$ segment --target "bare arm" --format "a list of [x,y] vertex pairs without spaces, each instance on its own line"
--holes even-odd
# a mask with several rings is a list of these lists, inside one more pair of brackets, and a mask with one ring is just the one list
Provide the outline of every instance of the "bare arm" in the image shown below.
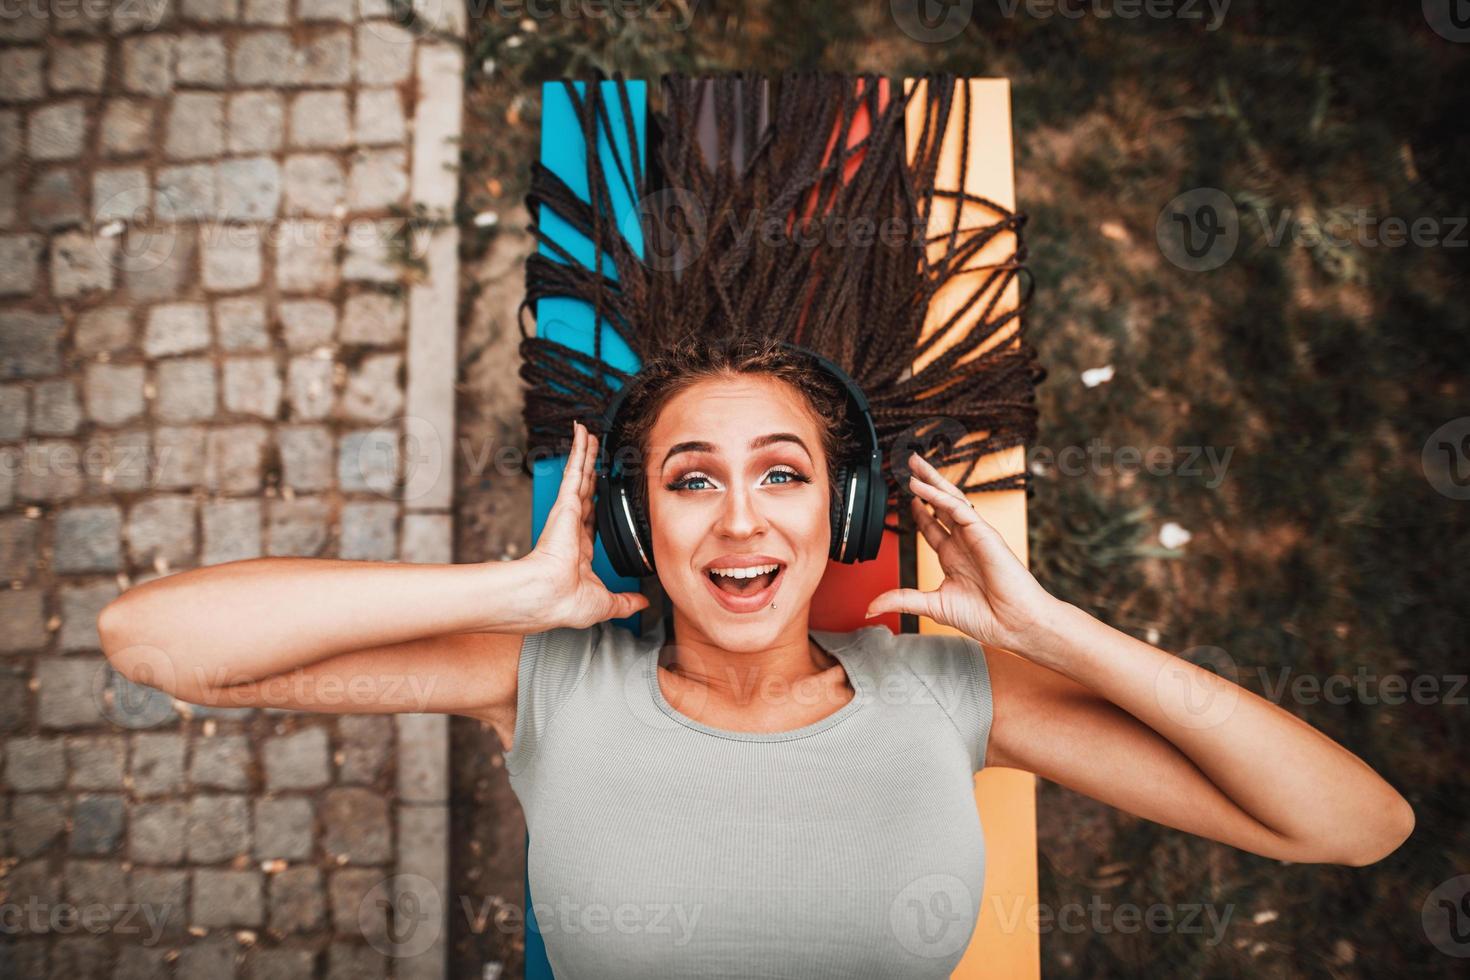
[[[123,675],[192,701],[209,691],[265,679],[346,653],[447,634],[491,633],[517,636],[543,628],[536,615],[545,605],[528,559],[475,565],[424,565],[299,558],[262,558],[185,571],[135,587],[108,605],[98,619],[104,653]],[[376,676],[387,666],[379,658],[371,665]],[[409,661],[400,661],[399,671],[410,670]]]
[[361,713],[370,714],[415,712],[459,714],[492,723],[509,749],[508,733],[513,730],[518,664],[524,636],[511,634],[465,633],[442,635],[346,652],[259,680],[192,691],[183,701],[222,707],[264,707],[324,713]]
[[1415,825],[1412,810],[1400,794],[1353,754],[1292,714],[1211,672],[1119,632],[1069,604],[1060,604],[1054,625],[1025,651],[1028,660],[999,651],[990,654],[995,714],[987,763],[1028,770],[1127,812],[1265,856],[1302,863],[1323,862],[1362,866],[1381,859],[1401,845]]
[[1268,856],[1299,862],[1370,864],[1395,850],[1412,830],[1415,818],[1406,800],[1359,758],[1298,718],[1220,676],[1128,636],[1047,593],[953,484],[915,453],[913,510],[920,531],[937,553],[947,576],[933,591],[892,590],[874,599],[869,612],[899,611],[924,615],[959,630],[986,647],[1018,653],[1024,660],[1000,652],[991,658],[995,713],[988,762],[1032,771],[1130,812]]
[[630,615],[648,604],[641,594],[608,592],[591,569],[595,438],[578,425],[559,491],[535,550],[517,561],[459,565],[282,558],[251,559],[182,572],[133,588],[104,608],[98,622],[104,654],[123,675],[191,702],[210,704],[258,704],[328,711],[454,711],[514,704],[516,664],[524,635],[561,626],[579,627]]

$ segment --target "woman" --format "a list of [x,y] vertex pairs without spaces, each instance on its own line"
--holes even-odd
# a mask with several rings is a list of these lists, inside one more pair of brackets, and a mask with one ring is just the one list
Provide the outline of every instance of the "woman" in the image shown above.
[[559,977],[946,977],[964,952],[980,910],[985,845],[973,801],[973,774],[985,765],[1022,768],[1139,816],[1278,860],[1368,865],[1396,849],[1414,826],[1408,803],[1354,755],[1288,713],[1210,673],[1120,633],[1046,592],[956,488],[916,453],[910,460],[913,517],[947,575],[937,591],[892,590],[875,598],[868,613],[920,613],[965,635],[894,634],[879,626],[844,634],[809,629],[811,598],[828,564],[832,466],[844,447],[832,381],[767,347],[744,353],[708,344],[674,352],[637,375],[639,412],[626,429],[646,470],[641,482],[659,583],[671,602],[671,619],[637,636],[608,622],[649,607],[642,594],[610,594],[593,571],[595,437],[578,424],[559,493],[534,552],[514,562],[430,566],[265,558],[184,572],[137,587],[104,609],[99,626],[108,658],[126,675],[197,703],[362,712],[437,711],[476,717],[496,728],[529,826],[531,888],[552,967]]

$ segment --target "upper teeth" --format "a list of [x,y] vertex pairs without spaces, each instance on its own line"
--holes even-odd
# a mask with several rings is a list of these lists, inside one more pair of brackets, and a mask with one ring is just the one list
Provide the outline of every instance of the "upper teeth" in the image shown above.
[[742,568],[714,568],[709,570],[714,574],[736,578],[752,578],[756,576],[777,570],[780,566],[775,564]]

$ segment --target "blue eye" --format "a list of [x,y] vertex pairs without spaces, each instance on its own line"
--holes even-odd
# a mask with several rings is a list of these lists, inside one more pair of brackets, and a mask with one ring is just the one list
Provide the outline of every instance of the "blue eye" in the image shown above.
[[810,483],[811,479],[789,467],[782,467],[771,472],[770,476],[784,476],[792,478],[788,481],[782,481],[781,485],[787,482],[795,482]]
[[[707,476],[694,472],[666,484],[666,489],[674,492],[702,489],[693,484],[707,484],[711,481]],[[768,477],[784,476],[791,479],[782,481],[776,481],[774,485],[785,485],[791,482],[811,483],[811,478],[799,472],[788,466],[781,466],[769,472]]]
[[690,483],[708,482],[708,477],[696,473],[685,476],[666,484],[666,488],[672,491],[681,491],[690,489]]

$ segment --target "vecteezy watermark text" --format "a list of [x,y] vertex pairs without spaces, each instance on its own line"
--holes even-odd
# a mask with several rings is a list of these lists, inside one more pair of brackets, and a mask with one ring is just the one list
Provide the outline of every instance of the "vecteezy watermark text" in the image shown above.
[[1048,19],[1054,17],[1075,20],[1090,16],[1102,20],[1112,19],[1131,20],[1142,18],[1161,20],[1202,21],[1206,31],[1213,32],[1222,25],[1230,5],[1230,0],[995,0],[997,7],[1005,17],[1014,18],[1018,12],[1033,19]]
[[[1076,20],[1083,18],[1130,20],[1142,18],[1202,23],[1204,31],[1213,32],[1223,25],[1231,0],[995,0],[996,10],[1007,19],[1023,16],[1038,20],[1057,18]],[[976,7],[975,0],[889,0],[890,14],[901,30],[912,39],[925,43],[942,43],[958,36],[971,21]]]
[[[1270,249],[1292,244],[1314,251],[1339,252],[1351,248],[1470,248],[1470,219],[1462,215],[1380,216],[1372,207],[1340,206],[1317,210],[1282,208],[1273,213],[1260,203],[1251,203],[1247,212],[1258,223],[1262,241]],[[1156,239],[1161,252],[1172,264],[1189,271],[1209,271],[1225,265],[1236,253],[1244,222],[1240,208],[1229,194],[1215,187],[1198,187],[1175,196],[1161,211],[1156,222]]]
[[157,28],[168,12],[168,4],[159,0],[0,0],[0,24],[16,22],[23,19],[43,21],[48,17],[58,24],[69,24],[73,22],[100,24],[112,19],[115,34],[127,29],[149,31]]
[[177,907],[170,904],[134,903],[96,903],[78,904],[59,902],[47,902],[34,895],[25,897],[15,896],[0,904],[0,936],[27,934],[70,934],[82,931],[95,935],[110,933],[129,936],[143,934],[141,939],[133,940],[134,944],[149,947],[158,945],[167,920],[179,913]]
[[1111,473],[1136,473],[1142,471],[1154,476],[1205,477],[1204,486],[1215,490],[1224,481],[1235,446],[1111,446],[1099,439],[1091,439],[1086,446],[1070,445],[1057,449],[1043,445],[1028,447],[1026,456],[1028,469],[1038,475],[1046,475],[1054,471],[1066,477],[1099,476]]
[[1235,910],[1234,904],[1194,903],[1137,905],[1133,903],[1111,903],[1094,894],[1086,903],[1074,902],[1053,906],[1046,903],[1029,903],[1022,895],[1009,900],[1001,895],[987,898],[1004,933],[1013,933],[1023,928],[1036,933],[1099,934],[1148,932],[1158,934],[1207,934],[1206,944],[1213,947],[1221,941]]
[[684,31],[690,26],[697,10],[699,0],[588,0],[467,0],[471,19],[483,19],[489,14],[511,19],[549,20],[555,18],[570,20],[586,19],[593,20],[613,19],[626,21],[643,20],[668,23],[674,31]]
[[1396,705],[1405,704],[1464,706],[1470,703],[1466,690],[1470,675],[1462,674],[1431,675],[1425,674],[1377,673],[1360,664],[1352,675],[1339,673],[1329,675],[1295,674],[1286,666],[1270,669],[1263,667],[1257,669],[1258,681],[1267,699],[1279,704],[1287,700],[1303,706],[1323,702],[1330,704]]

